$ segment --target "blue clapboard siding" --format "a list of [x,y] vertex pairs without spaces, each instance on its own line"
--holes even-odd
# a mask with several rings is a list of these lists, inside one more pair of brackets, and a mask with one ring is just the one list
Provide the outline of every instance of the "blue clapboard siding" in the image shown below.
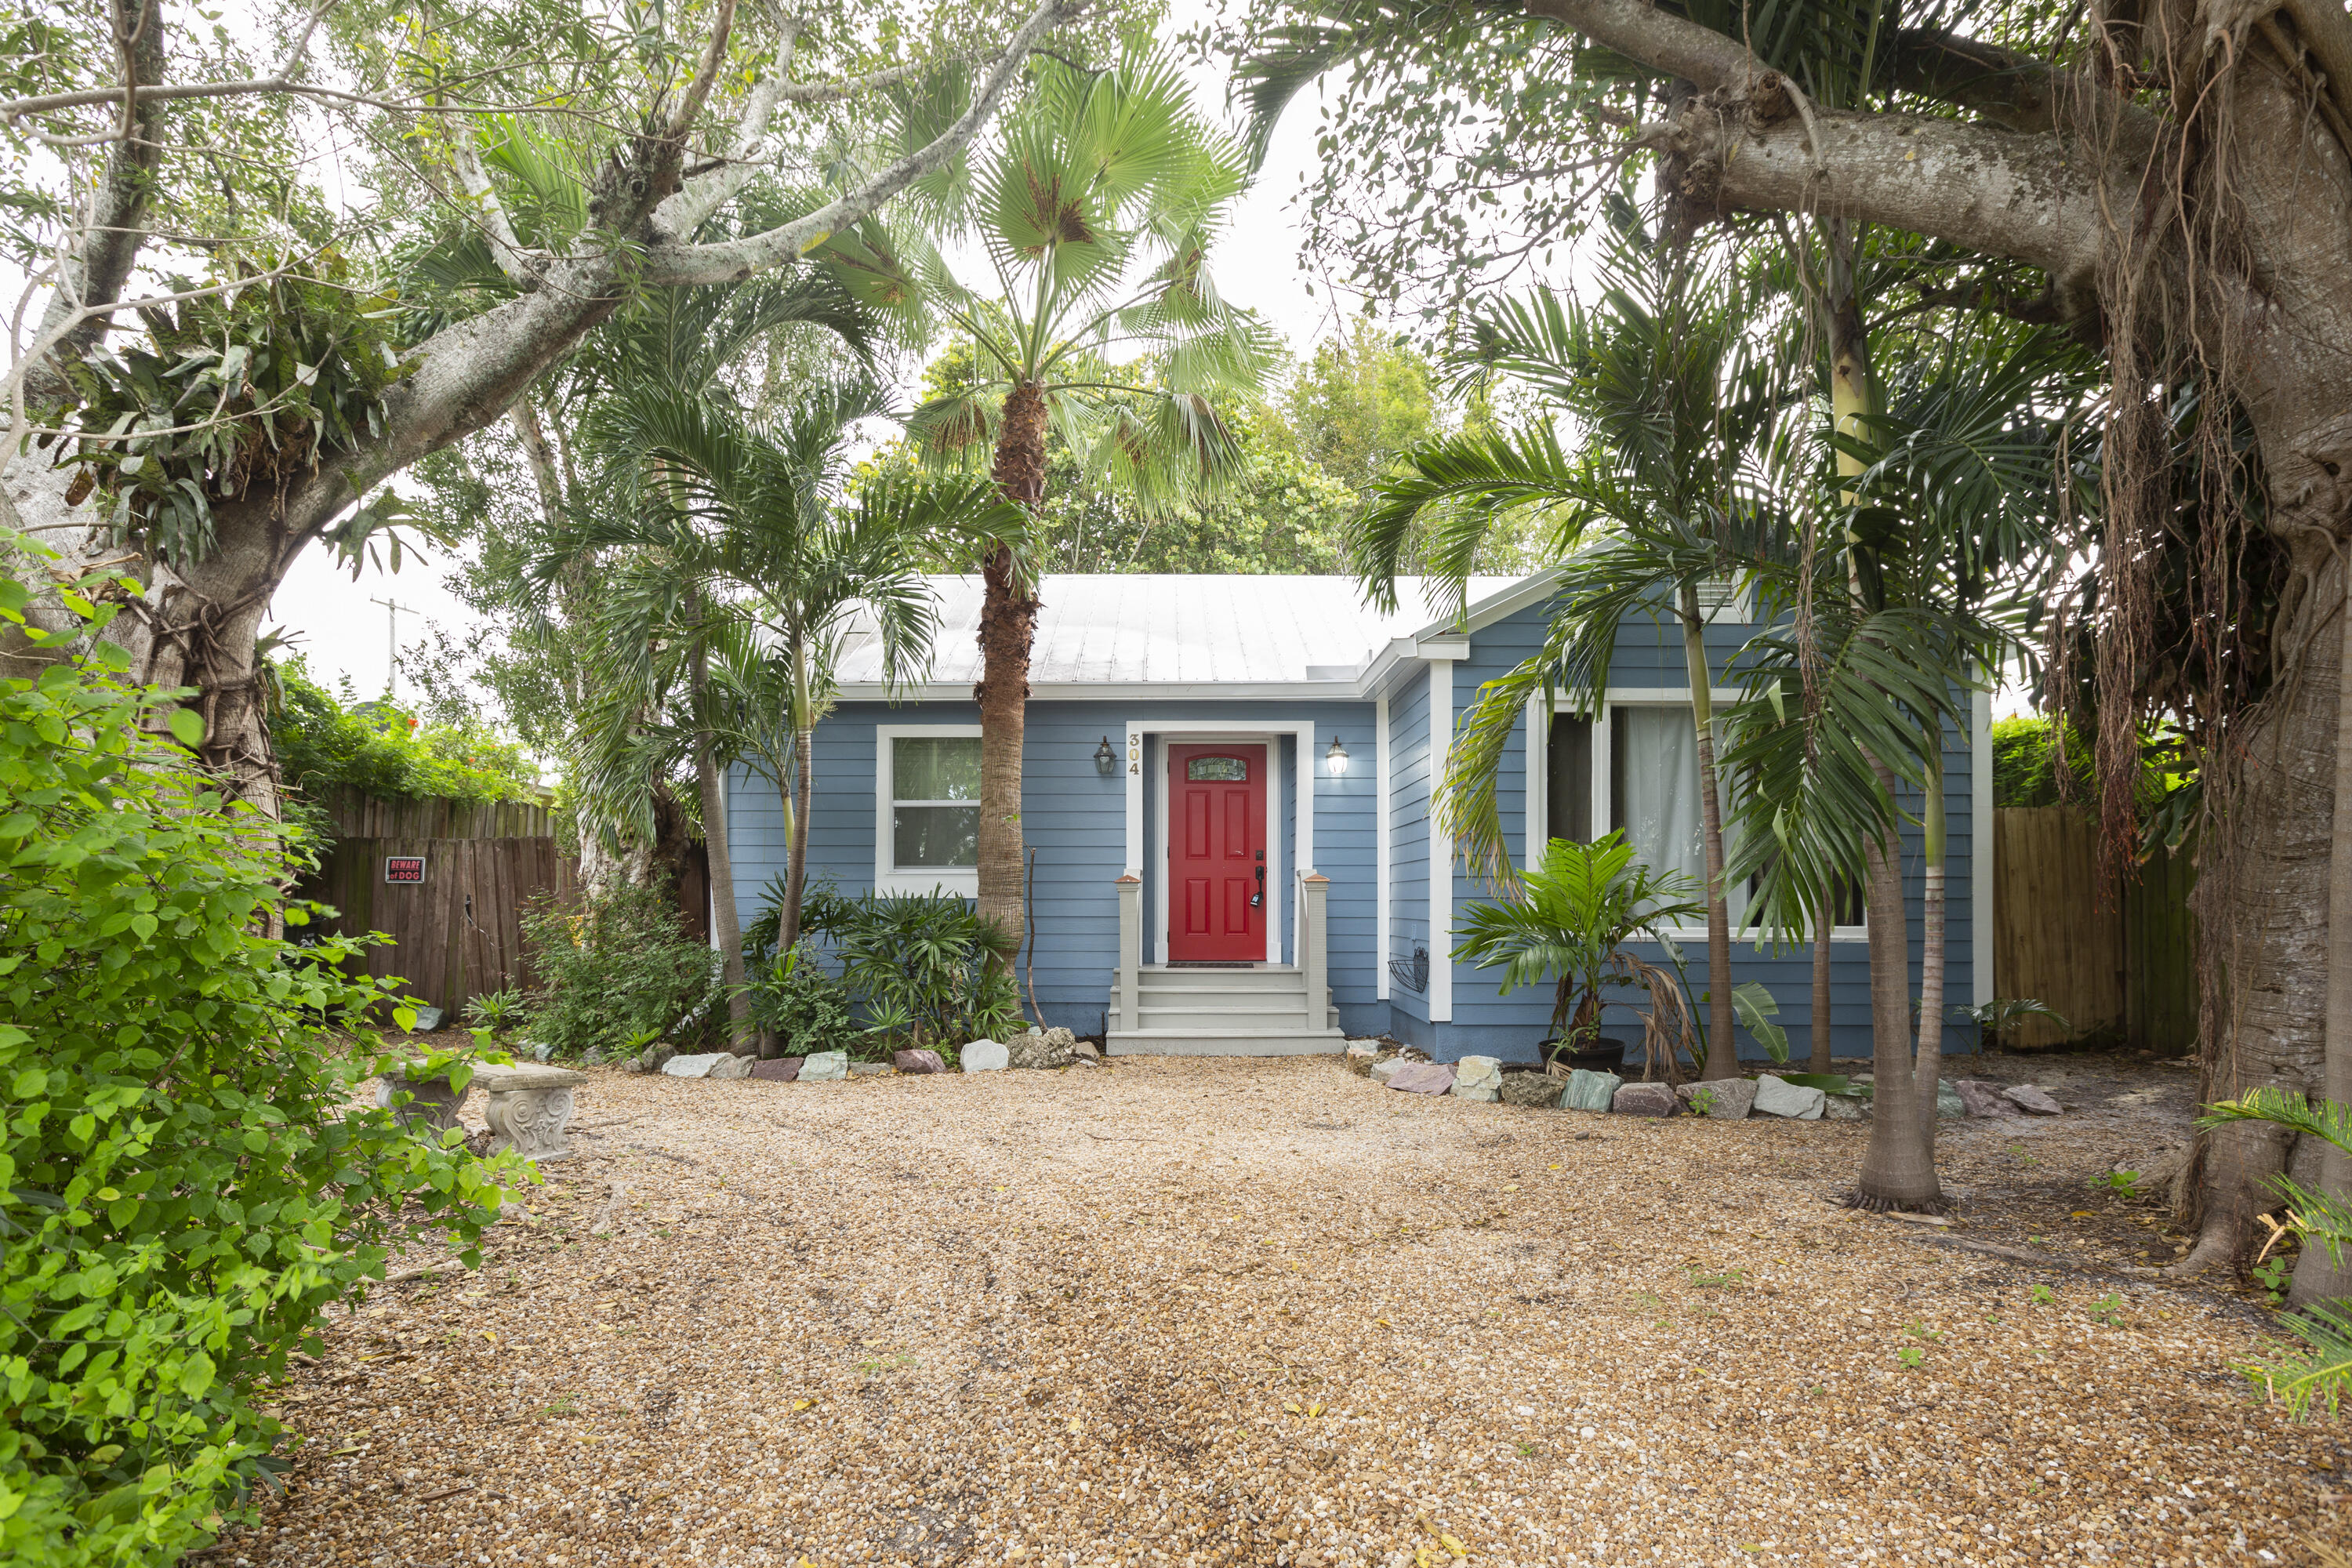
[[[1088,1033],[1100,1029],[1116,960],[1117,879],[1126,864],[1125,774],[1100,775],[1093,755],[1106,734],[1120,751],[1129,724],[1213,723],[1240,734],[1257,722],[1315,722],[1313,762],[1302,771],[1294,739],[1278,736],[1270,750],[1282,772],[1283,807],[1271,829],[1282,835],[1284,887],[1269,889],[1289,960],[1289,914],[1297,864],[1297,812],[1302,777],[1314,790],[1316,868],[1329,879],[1328,935],[1333,994],[1350,1033],[1379,1033],[1387,1026],[1386,1008],[1376,997],[1373,913],[1375,770],[1370,702],[1031,701],[1024,742],[1024,840],[1037,851],[1031,919],[1036,931],[1034,992],[1046,1020]],[[871,889],[875,862],[877,725],[977,724],[977,706],[966,700],[899,704],[845,702],[818,726],[813,747],[818,786],[810,822],[810,870],[853,896]],[[747,921],[759,911],[762,886],[785,865],[783,823],[772,786],[737,773],[730,833],[736,852],[739,903]],[[1163,853],[1157,817],[1163,791],[1146,767],[1147,876]],[[1322,752],[1336,732],[1349,743],[1350,772],[1334,778],[1319,766]],[[1146,925],[1153,910],[1146,886]]]
[[[1432,1026],[1423,1009],[1399,1008],[1397,1035],[1444,1059],[1477,1053],[1531,1060],[1548,1026],[1553,998],[1549,987],[1523,988],[1504,998],[1485,973],[1463,963],[1455,968],[1452,1021]],[[1969,754],[1955,732],[1947,753],[1946,991],[1948,1003],[1972,1002],[1973,945],[1970,854],[1974,844]],[[1761,980],[1778,1002],[1792,1056],[1801,1060],[1811,1052],[1811,950],[1810,943],[1760,947],[1752,940],[1732,943],[1733,984]],[[1687,690],[1688,668],[1678,625],[1667,617],[1629,615],[1621,628],[1608,683],[1613,691]],[[1456,664],[1457,724],[1476,700],[1479,684],[1497,678],[1539,647],[1549,608],[1538,605],[1479,630],[1471,638],[1471,657]],[[1866,1057],[1871,1050],[1867,942],[1858,938],[1832,943],[1832,1051],[1838,1057]],[[1518,864],[1526,861],[1527,718],[1521,714],[1497,784],[1496,797],[1507,843]],[[1918,994],[1923,947],[1924,860],[1921,831],[1915,822],[1905,830],[1907,942],[1914,995]],[[1748,625],[1718,621],[1705,638],[1718,689],[1729,683],[1724,671],[1754,630]],[[1709,988],[1706,946],[1702,934],[1680,943],[1694,994]],[[1608,1033],[1630,1040],[1640,1038],[1639,1013],[1626,1002],[1616,1002],[1603,1018]],[[1457,905],[1492,896],[1457,860],[1454,874]],[[1943,1046],[1948,1052],[1974,1049],[1974,1030],[1949,1026]],[[1765,1060],[1763,1049],[1739,1029],[1742,1058]],[[1634,951],[1648,963],[1666,963],[1664,949],[1644,943]],[[1904,808],[1916,820],[1920,804],[1915,792]],[[1400,787],[1411,788],[1401,762]]]

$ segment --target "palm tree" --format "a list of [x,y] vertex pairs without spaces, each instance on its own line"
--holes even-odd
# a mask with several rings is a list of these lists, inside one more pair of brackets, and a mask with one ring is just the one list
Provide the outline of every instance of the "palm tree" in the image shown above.
[[1506,746],[1531,699],[1568,689],[1580,712],[1598,717],[1623,618],[1647,613],[1676,625],[1685,658],[1698,776],[1710,983],[1706,1079],[1737,1076],[1724,838],[1712,694],[1718,674],[1706,649],[1701,588],[1756,552],[1759,515],[1749,472],[1776,408],[1765,363],[1748,353],[1744,304],[1722,269],[1649,251],[1637,231],[1619,234],[1607,251],[1604,293],[1595,308],[1546,291],[1475,321],[1465,358],[1482,374],[1506,373],[1538,391],[1583,426],[1584,446],[1571,456],[1547,420],[1516,432],[1449,437],[1414,453],[1408,472],[1380,489],[1352,540],[1357,569],[1373,596],[1393,606],[1396,579],[1417,551],[1459,614],[1471,571],[1489,536],[1532,508],[1547,513],[1549,553],[1563,568],[1544,647],[1483,690],[1449,756],[1437,819],[1498,886],[1512,879],[1494,793]]
[[[1795,434],[1790,447],[1813,455],[1810,499],[1836,526],[1816,530],[1846,542],[1817,557],[1805,628],[1778,626],[1743,649],[1741,679],[1750,693],[1726,715],[1727,766],[1741,784],[1733,874],[1757,878],[1757,907],[1790,930],[1827,910],[1857,874],[1874,888],[1869,906],[1874,1003],[1892,989],[1903,1024],[1876,1031],[1874,1130],[1855,1194],[1865,1207],[1937,1208],[1943,1203],[1934,1167],[1937,1082],[1946,1016],[1946,791],[1942,770],[1950,737],[1968,733],[1963,695],[2021,647],[2048,575],[2055,567],[2063,491],[2053,482],[2063,424],[2096,376],[2080,346],[2053,331],[1999,324],[1942,339],[1938,351],[1915,353],[1861,434]],[[1914,1042],[1896,834],[1905,815],[1900,796],[1916,792],[1924,852],[1923,966]],[[1802,559],[1762,563],[1759,573],[1784,605],[1798,602]],[[1783,492],[1807,505],[1805,476],[1790,474]]]
[[582,795],[614,814],[635,812],[668,767],[689,764],[698,784],[710,862],[716,933],[732,986],[743,984],[740,934],[719,778],[730,763],[751,760],[774,780],[790,813],[782,943],[797,941],[814,778],[809,738],[835,698],[834,669],[849,637],[870,630],[879,641],[886,682],[919,681],[929,667],[938,611],[918,563],[941,547],[970,548],[977,537],[1017,539],[1021,516],[979,480],[871,486],[853,505],[836,502],[850,428],[884,406],[871,383],[819,389],[772,420],[755,420],[680,387],[663,396],[647,388],[600,408],[582,436],[613,479],[612,502],[583,513],[538,566],[546,578],[578,558],[605,556],[631,563],[608,587],[597,619],[596,655],[610,695],[588,721]]
[[[908,421],[909,434],[930,463],[959,466],[984,451],[1003,496],[1033,511],[1044,499],[1050,431],[1106,486],[1127,493],[1146,513],[1163,512],[1221,484],[1240,458],[1224,411],[1261,383],[1275,356],[1269,333],[1221,300],[1208,272],[1208,253],[1245,182],[1243,159],[1193,109],[1179,71],[1161,55],[1130,47],[1114,67],[1096,73],[1044,61],[1034,97],[980,173],[964,223],[992,273],[992,291],[965,288],[935,256],[917,267],[921,289],[978,351],[980,378],[927,401]],[[999,539],[980,557],[986,589],[981,626],[982,769],[979,839],[979,910],[1017,938],[1025,927],[1021,810],[1024,708],[1037,593],[1007,539]]]

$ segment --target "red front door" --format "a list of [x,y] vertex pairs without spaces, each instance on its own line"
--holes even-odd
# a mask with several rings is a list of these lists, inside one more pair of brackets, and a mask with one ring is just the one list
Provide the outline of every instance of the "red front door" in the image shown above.
[[1170,843],[1169,957],[1171,962],[1265,960],[1268,900],[1265,829],[1267,748],[1261,744],[1171,744],[1169,748]]

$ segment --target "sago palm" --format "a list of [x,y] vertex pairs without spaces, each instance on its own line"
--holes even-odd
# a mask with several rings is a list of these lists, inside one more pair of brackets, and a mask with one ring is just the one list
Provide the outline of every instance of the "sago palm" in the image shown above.
[[[1133,48],[1099,73],[1044,62],[1034,98],[976,170],[963,225],[992,275],[989,287],[968,287],[934,256],[919,268],[919,284],[936,309],[977,347],[980,379],[928,401],[909,420],[909,437],[930,463],[968,464],[984,454],[1004,498],[1033,510],[1044,499],[1049,428],[1103,485],[1127,493],[1146,512],[1166,510],[1220,484],[1240,458],[1224,411],[1260,383],[1275,357],[1270,335],[1221,299],[1209,273],[1208,255],[1244,184],[1243,159],[1192,107],[1180,74],[1166,58]],[[1021,814],[1024,721],[1036,595],[1009,546],[999,542],[980,558],[986,590],[981,627],[982,770],[979,840],[979,910],[1017,937],[1024,926]]]

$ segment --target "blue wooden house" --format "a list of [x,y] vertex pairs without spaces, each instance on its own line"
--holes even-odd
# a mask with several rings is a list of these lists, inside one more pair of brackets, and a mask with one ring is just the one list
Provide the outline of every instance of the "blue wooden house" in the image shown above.
[[[1498,995],[1495,974],[1449,957],[1461,910],[1491,893],[1432,831],[1432,770],[1481,687],[1538,647],[1548,618],[1551,577],[1475,580],[1465,621],[1432,614],[1410,580],[1398,614],[1375,611],[1346,577],[1056,575],[1043,584],[1027,709],[1023,824],[1034,867],[1034,993],[1048,1022],[1107,1035],[1111,1051],[1267,1054],[1337,1050],[1340,1037],[1387,1034],[1448,1061],[1471,1053],[1533,1060],[1550,1012],[1548,986]],[[935,579],[943,620],[929,682],[894,700],[881,683],[878,649],[854,647],[844,663],[840,705],[816,730],[809,872],[843,890],[976,891],[980,578]],[[1680,633],[1669,619],[1627,618],[1598,718],[1529,706],[1505,763],[1497,792],[1514,858],[1548,841],[1622,827],[1649,863],[1698,873],[1696,771]],[[1948,752],[1948,994],[1955,1003],[1990,998],[1990,853],[1978,853],[1974,825],[1991,822],[1990,718],[1980,695],[1969,747]],[[745,914],[786,858],[783,819],[772,785],[739,773],[730,781],[730,834]],[[1800,1056],[1810,1029],[1811,946],[1755,941],[1735,941],[1733,982],[1763,981]],[[1833,1042],[1841,1057],[1869,1052],[1867,930],[1857,922],[1832,936]],[[1727,590],[1709,604],[1717,668],[1754,631],[1743,595]],[[1906,867],[1914,994],[1917,990],[1921,870],[1915,832]],[[1695,991],[1708,984],[1703,931],[1681,942]],[[1628,1016],[1612,1006],[1609,1032],[1636,1037]]]

